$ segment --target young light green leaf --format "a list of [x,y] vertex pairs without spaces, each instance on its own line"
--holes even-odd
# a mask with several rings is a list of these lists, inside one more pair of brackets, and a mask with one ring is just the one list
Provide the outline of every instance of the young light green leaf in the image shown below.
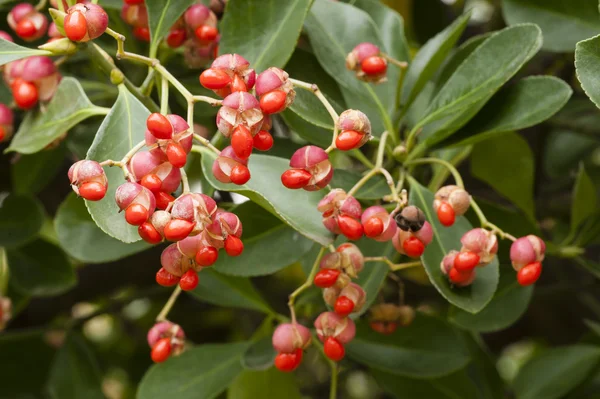
[[583,164],[581,164],[579,170],[573,191],[573,199],[571,211],[571,230],[577,229],[581,223],[594,213],[597,208],[597,203],[598,201],[596,188],[593,182],[587,173]]
[[26,154],[38,152],[62,136],[71,128],[87,118],[98,115],[106,115],[108,109],[96,106],[90,102],[78,81],[74,78],[68,77],[62,79],[55,94],[44,112],[29,112],[21,124],[7,151],[14,151]]
[[23,244],[34,238],[40,230],[44,221],[44,210],[42,204],[34,197],[10,194],[10,195],[0,196],[0,246],[5,247],[15,247]]
[[283,373],[272,367],[272,368],[262,371],[245,371],[236,378],[230,386],[227,392],[227,399],[245,399],[268,398],[302,399],[298,384],[293,373]]
[[11,166],[11,179],[15,193],[20,194],[30,194],[34,195],[38,193],[50,183],[51,183],[62,165],[65,157],[66,149],[65,145],[61,145],[57,148],[51,149],[19,157],[17,161]]
[[148,22],[151,40],[150,43],[150,56],[155,57],[160,42],[168,33],[171,27],[190,5],[194,4],[196,0],[145,0],[148,16]]
[[227,5],[223,20],[220,26],[222,37],[219,47],[219,54],[237,53],[245,57],[259,73],[271,66],[283,68],[293,52],[311,2],[310,0],[291,0],[282,2],[277,0],[230,0]]
[[473,228],[464,216],[457,218],[455,224],[450,227],[443,227],[431,208],[435,195],[410,177],[410,203],[419,207],[425,213],[426,219],[431,225],[434,233],[434,240],[427,247],[421,259],[430,280],[440,294],[452,304],[470,313],[476,313],[482,310],[492,299],[497,287],[499,278],[498,265],[498,260],[496,259],[486,266],[478,269],[475,281],[468,287],[455,287],[449,282],[448,277],[441,272],[440,265],[443,258],[450,250],[459,250],[461,246],[460,239],[465,233]]
[[[139,142],[143,140],[146,128],[146,119],[150,113],[142,103],[137,100],[123,85],[119,85],[119,97],[101,125],[92,145],[88,151],[87,158],[100,162],[108,159],[119,160],[132,148]],[[123,172],[117,167],[104,169],[108,180],[108,189],[104,199],[96,202],[86,201],[87,208],[96,224],[108,235],[126,243],[132,243],[140,240],[137,228],[128,224],[125,220],[114,200],[116,190],[119,185],[123,183]]]
[[49,51],[34,49],[20,46],[12,42],[2,39],[0,39],[0,65],[3,65],[13,61],[32,56],[48,56],[53,55]]
[[537,24],[543,32],[543,49],[556,52],[572,52],[577,42],[597,34],[600,29],[600,18],[597,2],[585,0],[504,0],[502,9],[505,21],[510,25],[531,22]]
[[575,64],[577,76],[584,91],[596,106],[600,108],[600,78],[597,73],[600,63],[600,34],[589,39],[581,41],[576,45],[575,56]]

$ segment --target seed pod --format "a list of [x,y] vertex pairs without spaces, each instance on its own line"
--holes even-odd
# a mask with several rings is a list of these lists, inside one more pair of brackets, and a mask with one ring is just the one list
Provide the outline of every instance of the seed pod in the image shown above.
[[358,45],[346,56],[346,68],[354,71],[358,79],[378,84],[386,81],[387,60],[382,55],[379,48],[375,45],[371,43],[366,42]]
[[[391,240],[397,231],[397,225],[394,219],[390,215],[385,208],[378,206],[371,206],[362,213],[361,220],[367,236],[377,241],[384,242]],[[379,220],[381,223],[381,232],[376,235],[371,234],[368,232],[370,228],[371,222],[374,218]]]
[[179,250],[176,244],[172,244],[163,250],[161,257],[161,266],[168,272],[175,276],[180,277],[189,269],[195,269],[196,265],[193,259],[185,256]]
[[38,39],[45,35],[48,28],[48,21],[46,16],[37,11],[31,4],[25,3],[20,3],[14,7],[9,13],[7,17],[7,21],[9,25],[21,39],[30,42]]
[[484,266],[490,263],[494,258],[498,250],[498,243],[496,235],[492,232],[481,228],[476,228],[465,233],[461,239],[462,247],[461,251],[468,251],[473,252],[480,257],[480,266]]
[[355,245],[351,243],[343,243],[336,249],[336,253],[340,254],[340,259],[341,269],[348,275],[353,278],[356,278],[361,271],[363,270],[365,261],[362,253],[359,248]]
[[451,250],[444,256],[440,264],[440,268],[443,274],[447,275],[454,266],[454,261],[459,252],[455,250]]
[[205,25],[213,27],[217,27],[217,19],[215,14],[206,6],[202,4],[194,4],[189,7],[184,14],[184,21],[188,28],[194,31],[200,26]]
[[73,191],[77,194],[89,200],[99,200],[103,198],[108,187],[108,180],[102,167],[98,162],[89,160],[81,160],[72,165],[68,171],[68,175]]
[[211,69],[215,69],[225,71],[230,77],[230,84],[221,89],[213,90],[218,96],[225,98],[233,92],[240,91],[246,92],[250,90],[254,87],[256,80],[256,74],[254,69],[250,68],[250,63],[243,57],[237,54],[225,54],[216,58],[211,65]]
[[121,18],[128,24],[136,28],[141,28],[148,27],[148,15],[147,10],[145,4],[129,4],[125,3],[121,10]]
[[231,176],[232,170],[240,165],[247,166],[249,159],[243,160],[236,155],[235,152],[231,146],[229,146],[222,150],[220,155],[217,157],[213,163],[212,170],[214,177],[219,181],[225,183],[232,183]]
[[[307,191],[316,191],[328,185],[333,176],[333,169],[327,153],[319,147],[315,146],[306,146],[299,149],[295,152],[290,160],[290,167],[294,168],[286,171],[282,176],[282,183],[289,188],[302,188]],[[288,177],[293,170],[302,170],[310,173],[310,177],[301,187],[291,186]]]
[[191,236],[198,234],[205,229],[205,227],[212,223],[212,217],[217,211],[217,206],[215,201],[210,197],[203,194],[193,193],[185,194],[176,199],[171,210],[172,219],[181,219],[195,224],[190,234]]
[[367,116],[360,111],[351,109],[343,112],[340,115],[337,122],[337,126],[340,131],[340,133],[336,139],[336,147],[343,151],[359,148],[367,142],[368,142],[371,137],[371,125]]
[[151,348],[155,345],[158,340],[162,338],[176,338],[181,341],[185,340],[185,334],[182,328],[178,325],[168,321],[163,321],[157,323],[148,331],[147,338],[148,343]]
[[193,137],[188,124],[183,118],[175,114],[166,115],[173,128],[173,134],[171,139],[158,139],[146,128],[145,136],[146,146],[151,147],[150,152],[159,157],[164,157],[167,153],[168,145],[171,143],[179,144],[186,154],[190,152],[193,144]]
[[422,228],[426,220],[424,214],[418,207],[414,206],[406,206],[400,214],[396,215],[395,219],[398,227],[405,231],[417,232]]
[[356,331],[355,325],[352,319],[340,316],[334,312],[322,312],[317,318],[314,323],[319,340],[323,342],[330,337],[337,339],[341,344],[345,344],[349,342],[354,338]]
[[156,206],[155,198],[151,191],[139,184],[131,182],[125,182],[118,187],[115,194],[115,200],[121,212],[133,204],[139,204],[148,210],[150,216],[151,216]]
[[541,262],[544,260],[546,247],[544,241],[540,238],[534,235],[529,235],[527,236],[518,238],[511,246],[510,253],[510,257],[514,270],[518,271],[528,264],[536,262]]
[[436,213],[443,202],[448,202],[455,212],[456,216],[460,216],[465,214],[469,208],[470,204],[470,195],[463,189],[455,185],[449,185],[441,188],[436,192],[433,207]]
[[160,190],[169,193],[176,191],[181,182],[181,173],[179,168],[175,168],[167,161],[165,156],[161,152],[158,156],[156,152],[142,151],[135,154],[132,158],[128,166],[128,168],[135,179],[138,183],[145,176],[151,174],[155,174],[161,179],[162,183]]
[[309,329],[302,325],[298,324],[285,323],[279,325],[275,330],[272,337],[272,345],[277,352],[287,353],[291,353],[298,349],[306,349],[310,344],[312,337]]
[[257,76],[256,81],[256,93],[260,98],[260,102],[261,108],[265,114],[271,114],[281,112],[291,105],[294,100],[296,94],[293,88],[293,84],[289,79],[289,75],[284,70],[275,67],[271,67]]
[[9,87],[18,79],[34,84],[38,91],[39,100],[45,102],[49,101],[53,96],[61,80],[61,76],[51,58],[44,56],[33,56],[15,61],[4,66],[4,78]]
[[379,47],[372,43],[367,42],[363,42],[354,47],[354,48],[347,56],[346,61],[346,65],[347,69],[355,71],[360,69],[360,64],[367,58],[380,55],[380,51]]
[[65,32],[68,38],[74,41],[81,42],[86,42],[94,39],[102,35],[107,29],[109,20],[108,15],[101,6],[91,3],[84,4],[75,4],[67,10],[67,14],[64,21],[64,26]]
[[247,127],[253,136],[260,130],[263,122],[263,114],[260,108],[260,104],[252,94],[245,92],[234,92],[226,97],[223,101],[223,105],[218,112],[216,121],[219,131],[226,137],[230,137],[235,127],[239,125],[243,125]]

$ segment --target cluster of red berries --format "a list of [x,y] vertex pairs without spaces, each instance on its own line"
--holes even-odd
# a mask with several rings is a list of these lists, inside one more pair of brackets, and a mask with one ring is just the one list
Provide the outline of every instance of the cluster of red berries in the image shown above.
[[179,325],[166,321],[162,321],[155,324],[148,332],[147,337],[147,341],[151,349],[151,357],[154,362],[159,363],[166,361],[171,355],[178,355],[184,349],[185,341],[185,335],[183,330]]
[[133,27],[133,35],[139,40],[148,42],[150,39],[150,34],[148,22],[148,14],[147,9],[143,0],[125,0],[121,12],[121,17],[124,22]]
[[386,80],[387,60],[383,55],[378,46],[371,43],[366,42],[357,45],[347,56],[346,61],[346,67],[350,70],[355,71],[357,78],[368,82],[381,83]]
[[53,96],[62,78],[53,61],[49,57],[43,56],[34,56],[18,60],[6,64],[3,68],[3,76],[6,83],[11,89],[14,100],[17,106],[22,109],[27,110],[31,109],[36,106],[39,102],[48,102]]

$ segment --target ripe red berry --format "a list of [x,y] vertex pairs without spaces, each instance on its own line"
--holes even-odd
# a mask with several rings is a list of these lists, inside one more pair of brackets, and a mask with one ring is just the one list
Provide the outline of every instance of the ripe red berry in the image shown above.
[[184,273],[179,282],[181,289],[185,291],[189,291],[194,290],[197,286],[199,282],[199,278],[197,273],[194,269],[189,269],[188,271]]
[[230,173],[230,179],[234,184],[239,185],[243,185],[249,181],[251,176],[250,175],[250,171],[245,165],[239,164],[233,167]]
[[173,128],[169,120],[166,116],[159,113],[151,113],[147,119],[146,124],[147,128],[153,136],[159,139],[171,139],[173,132]]
[[425,250],[425,246],[418,238],[414,237],[408,237],[403,243],[403,249],[407,256],[413,258],[417,258],[421,256]]
[[522,286],[527,286],[535,283],[539,278],[541,274],[542,268],[542,264],[539,262],[535,262],[527,265],[518,271],[517,276],[518,283]]
[[241,255],[243,251],[244,247],[243,242],[239,238],[229,234],[225,240],[224,246],[225,250],[228,255],[233,257]]
[[360,143],[364,136],[365,135],[361,133],[356,131],[348,130],[341,132],[336,138],[335,145],[336,143],[336,148],[340,150],[345,151],[351,150],[359,147]]
[[213,90],[217,90],[225,88],[229,84],[231,83],[231,78],[225,71],[221,69],[217,69],[209,68],[202,72],[199,79],[202,86],[208,89]]
[[455,269],[462,273],[471,271],[479,264],[480,258],[478,254],[473,252],[468,251],[466,252],[461,252],[456,255],[453,265]]
[[162,242],[162,237],[160,234],[152,224],[148,222],[144,222],[144,223],[140,225],[138,229],[138,233],[143,240],[151,244],[156,244]]
[[208,246],[200,249],[195,256],[195,260],[198,265],[205,267],[210,266],[214,264],[218,258],[218,250],[214,247]]
[[155,194],[156,204],[157,209],[163,210],[167,209],[168,205],[174,201],[175,199],[173,196],[165,192],[162,191]]
[[180,168],[184,167],[186,163],[187,159],[187,154],[181,145],[177,143],[170,142],[167,146],[166,154],[169,162],[175,167]]
[[286,187],[290,189],[299,189],[304,187],[308,184],[312,177],[312,175],[307,171],[303,169],[289,169],[284,172],[281,177],[282,184]]
[[343,235],[345,235],[348,239],[353,240],[357,240],[361,238],[363,234],[363,228],[362,224],[358,220],[346,215],[340,215],[337,219],[338,225]]
[[158,193],[160,190],[162,186],[162,181],[158,175],[154,174],[148,174],[143,177],[140,182],[141,185],[147,188],[154,193]]
[[343,345],[336,339],[332,337],[327,337],[324,343],[324,351],[326,356],[332,360],[337,362],[343,359],[345,355],[345,350]]
[[238,125],[233,131],[231,138],[231,146],[238,157],[243,160],[249,158],[252,152],[254,141],[252,135],[250,131],[246,126],[242,125]]
[[175,29],[170,31],[167,37],[166,41],[169,47],[174,48],[180,47],[184,42],[186,38],[186,31],[183,29]]
[[27,110],[33,108],[37,104],[39,96],[38,95],[38,88],[32,83],[19,79],[14,81],[12,85],[11,85],[13,97],[17,106],[22,109]]
[[194,223],[181,219],[173,219],[165,225],[163,232],[166,239],[170,241],[179,241],[185,239],[190,234],[194,227]]
[[17,25],[15,31],[17,35],[21,38],[25,39],[33,37],[37,32],[37,29],[34,23],[34,22],[27,18],[20,21]]
[[235,74],[233,80],[231,84],[231,92],[246,92],[248,91],[247,86],[243,79],[237,74]]
[[264,114],[272,114],[280,112],[285,109],[287,95],[284,91],[278,90],[274,90],[263,95],[260,99],[260,107]]
[[147,208],[140,204],[135,203],[128,206],[125,211],[125,218],[128,223],[135,226],[138,226],[147,221],[149,216],[149,212]]
[[87,34],[88,27],[87,26],[87,21],[83,13],[79,11],[74,11],[66,15],[64,22],[64,28],[66,36],[72,41],[76,42],[82,40]]
[[377,56],[372,56],[363,60],[361,64],[361,68],[363,72],[367,75],[374,75],[385,74],[387,67],[387,62],[384,58]]
[[202,25],[195,29],[195,35],[201,43],[206,44],[213,42],[217,37],[219,32],[216,28],[206,25]]
[[375,216],[370,218],[365,222],[363,226],[365,235],[370,238],[377,237],[382,234],[384,227],[383,221]]
[[265,130],[261,130],[254,136],[253,143],[254,148],[260,151],[267,151],[272,148],[274,142],[272,136],[269,132]]
[[462,284],[467,282],[471,279],[474,272],[473,270],[472,270],[468,272],[462,272],[458,271],[455,267],[452,267],[448,273],[449,280],[453,283],[456,284]]
[[169,287],[173,286],[179,282],[180,278],[170,273],[163,268],[162,268],[157,272],[156,277],[156,282],[160,285],[165,287]]
[[171,343],[171,338],[162,338],[156,342],[151,351],[151,356],[152,360],[156,363],[160,363],[166,361],[170,355],[172,350]]
[[349,315],[353,311],[355,307],[355,303],[349,298],[345,296],[342,296],[338,297],[335,303],[334,308],[335,313],[336,313],[342,316],[346,316]]
[[98,182],[88,182],[82,184],[79,188],[79,195],[85,199],[91,201],[97,201],[102,199],[105,195],[107,190],[106,186]]
[[137,27],[133,29],[133,35],[139,40],[149,42],[150,40],[150,32],[148,28],[146,27]]
[[276,368],[283,372],[290,372],[294,370],[298,367],[301,362],[302,358],[302,349],[296,349],[296,351],[292,353],[279,353],[276,357],[274,363]]
[[340,270],[332,269],[322,269],[314,276],[314,283],[316,287],[323,288],[328,288],[334,285],[338,278],[341,273]]
[[451,205],[447,202],[442,202],[438,208],[437,213],[438,218],[441,224],[447,227],[452,226],[455,221],[455,212]]

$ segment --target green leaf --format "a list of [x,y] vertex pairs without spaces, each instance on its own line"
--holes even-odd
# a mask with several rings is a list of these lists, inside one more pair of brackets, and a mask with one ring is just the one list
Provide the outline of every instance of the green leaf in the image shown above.
[[572,93],[570,86],[560,79],[549,76],[532,76],[521,80],[517,84],[504,88],[494,95],[490,100],[477,114],[473,119],[458,132],[442,143],[442,145],[452,144],[458,146],[473,144],[504,133],[522,129],[533,126],[546,120],[556,113],[566,104]]
[[274,368],[263,371],[245,371],[236,378],[227,391],[227,399],[242,399],[273,398],[301,399],[302,397],[297,383],[293,373],[283,373]]
[[217,397],[243,370],[240,360],[242,355],[248,347],[249,343],[241,342],[242,343],[200,345],[183,353],[179,356],[170,358],[166,362],[152,366],[142,379],[137,394],[137,399],[162,399],[169,397],[180,399],[195,399],[202,398],[208,399]]
[[[268,324],[264,326],[264,331],[258,331],[259,334],[264,336],[252,344],[244,354],[242,361],[243,368],[250,370],[258,370],[263,371],[272,367],[277,353],[273,347],[272,342],[273,327],[270,321]],[[268,336],[263,334],[268,331]]]
[[324,227],[321,221],[321,216],[316,207],[324,194],[320,192],[309,192],[302,190],[289,190],[280,183],[280,175],[289,168],[289,161],[283,159],[265,155],[255,154],[248,166],[253,177],[245,186],[236,186],[232,184],[225,184],[217,181],[212,174],[212,165],[216,157],[214,153],[204,148],[199,148],[203,155],[202,162],[204,174],[211,185],[218,190],[231,191],[244,195],[278,217],[293,228],[306,237],[323,245],[329,245],[332,241],[331,233]]
[[284,67],[294,50],[310,5],[311,0],[289,0],[284,2],[276,0],[229,0],[220,28],[222,37],[219,47],[219,54],[237,53],[245,57],[258,72],[262,71],[272,66],[280,68]]
[[289,109],[280,114],[286,125],[303,139],[312,144],[325,148],[329,146],[331,142],[333,133],[332,131],[315,125],[316,120],[307,121],[304,117],[290,109]]
[[72,257],[85,263],[104,263],[118,260],[150,248],[149,244],[141,240],[132,244],[126,244],[104,233],[96,224],[91,217],[85,206],[84,200],[71,193],[58,208],[55,220],[55,227],[61,247]]
[[7,151],[14,151],[26,154],[38,152],[63,135],[70,129],[85,119],[97,115],[106,115],[106,109],[92,105],[76,78],[64,77],[59,85],[56,92],[44,111],[29,112],[21,124]]
[[44,210],[42,204],[35,198],[28,196],[11,194],[7,196],[0,196],[0,246],[7,247],[16,247],[34,238],[40,230],[44,221]]
[[592,215],[597,208],[597,203],[598,201],[596,189],[592,180],[586,172],[583,164],[581,164],[579,170],[575,184],[573,194],[573,200],[571,208],[571,230],[573,231],[578,228],[579,225]]
[[77,281],[75,273],[64,252],[58,247],[45,241],[38,239],[19,248],[14,250],[9,250],[7,254],[9,267],[10,271],[11,281],[19,291],[35,296],[53,296],[67,291],[76,285]]
[[506,28],[493,34],[474,50],[456,70],[432,101],[422,120],[416,125],[417,129],[435,122],[432,126],[427,126],[427,131],[422,133],[427,138],[422,146],[430,146],[448,137],[461,127],[478,112],[500,87],[510,79],[539,49],[541,45],[541,32],[538,27],[532,24],[525,24]]
[[600,359],[600,349],[594,346],[582,345],[572,345],[572,346],[550,349],[526,363],[521,369],[514,382],[514,388],[517,399],[558,399],[580,384],[597,364]]
[[161,40],[167,35],[171,27],[186,10],[190,6],[196,1],[194,0],[146,0],[145,3],[147,9],[148,19],[148,24],[151,38],[150,45],[150,56],[154,58]]
[[[101,125],[92,145],[88,151],[87,158],[101,162],[108,159],[119,160],[132,148],[139,142],[143,140],[146,128],[146,120],[150,112],[123,85],[119,85],[119,97]],[[123,173],[120,168],[114,167],[104,169],[108,180],[108,189],[104,199],[96,202],[86,201],[86,205],[94,221],[108,235],[126,243],[131,243],[141,240],[136,227],[128,225],[114,200],[117,187],[123,183]]]
[[469,362],[469,354],[467,349],[456,331],[445,322],[432,316],[417,313],[417,317],[410,326],[400,328],[392,334],[384,336],[372,330],[366,322],[358,322],[356,338],[346,346],[347,353],[352,359],[382,371],[401,376],[417,378],[433,378],[449,374],[462,368]]
[[472,314],[456,308],[452,308],[449,316],[449,320],[461,327],[469,330],[484,333],[499,331],[508,327],[517,321],[526,311],[533,293],[533,286],[523,287],[519,285],[516,279],[516,274],[509,265],[505,265],[501,274],[496,293],[493,298],[487,306],[477,314]]
[[424,87],[427,82],[431,79],[445,60],[466,27],[470,17],[470,13],[466,13],[457,18],[454,22],[441,32],[431,39],[420,49],[407,70],[404,85],[402,92],[402,107],[409,107]]
[[576,45],[575,56],[575,64],[577,76],[585,93],[597,107],[600,107],[600,79],[596,73],[600,65],[600,34],[589,39],[581,41]]
[[[240,219],[245,228],[243,237],[244,251],[240,258],[221,256],[214,266],[217,271],[224,274],[239,276],[258,276],[272,274],[295,262],[311,249],[313,242],[300,234],[290,227],[284,224],[274,216],[253,202],[249,201],[235,208],[234,212]],[[245,227],[254,228],[254,232]]]
[[517,134],[510,133],[481,142],[475,145],[471,160],[471,171],[473,176],[485,182],[524,211],[529,218],[535,220],[533,195],[534,175],[535,170],[532,152],[526,140]]
[[64,144],[57,148],[41,151],[34,154],[24,155],[20,157],[11,167],[11,173],[12,187],[17,194],[37,194],[51,182],[62,166],[66,153]]
[[421,259],[430,280],[440,294],[452,304],[471,313],[476,313],[482,310],[492,299],[497,287],[499,278],[498,267],[498,260],[494,259],[490,264],[477,270],[476,280],[469,287],[454,287],[440,269],[440,264],[444,256],[451,250],[457,250],[461,248],[460,239],[465,233],[473,228],[465,217],[458,217],[454,225],[450,227],[445,227],[441,225],[437,217],[433,212],[432,207],[434,196],[431,192],[410,177],[410,203],[415,205],[422,209],[434,232],[434,240],[427,247]]
[[592,153],[598,145],[598,141],[596,139],[582,135],[570,130],[554,130],[549,135],[544,148],[544,155],[543,162],[545,172],[552,177],[564,176],[574,169],[588,154]]
[[3,65],[13,61],[32,56],[48,56],[53,55],[49,51],[34,49],[20,46],[12,42],[2,39],[0,39],[0,65]]
[[571,0],[567,1],[557,0],[503,0],[503,15],[509,25],[531,22],[536,24],[541,28],[544,37],[542,49],[557,52],[572,52],[577,42],[597,34],[600,29],[600,19],[597,2],[586,0]]
[[268,305],[256,290],[248,278],[228,276],[219,273],[211,269],[204,269],[199,275],[199,283],[197,288],[191,292],[192,295],[201,300],[215,305],[227,307],[234,307],[254,310],[266,313],[273,313]]
[[[380,199],[384,196],[389,194],[389,188],[384,178],[378,175],[372,178],[362,187],[358,190],[354,197],[360,200],[375,200]],[[335,171],[334,176],[330,184],[332,187],[341,188],[348,191],[363,177],[360,174],[341,169]]]
[[76,399],[83,398],[90,399],[105,398],[102,389],[102,383],[100,370],[96,360],[93,354],[83,338],[77,333],[72,331],[68,335],[63,345],[57,354],[52,365],[48,382],[48,391],[51,397],[57,399]]

